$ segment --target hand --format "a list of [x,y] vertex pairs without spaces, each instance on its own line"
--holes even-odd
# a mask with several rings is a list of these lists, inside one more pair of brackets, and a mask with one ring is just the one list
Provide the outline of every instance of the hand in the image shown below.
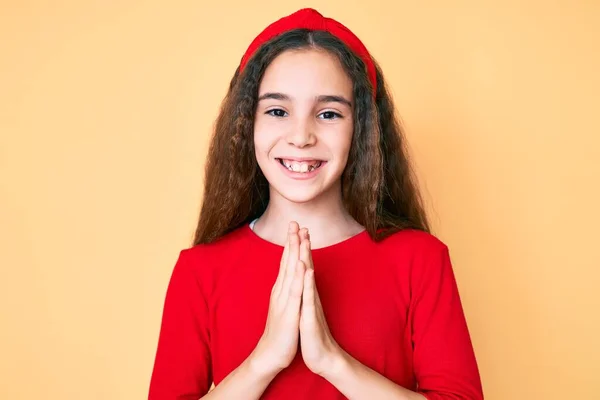
[[300,259],[299,263],[306,271],[304,278],[300,323],[300,336],[302,357],[305,363],[310,370],[315,373],[321,375],[332,368],[334,363],[343,353],[341,348],[330,333],[317,290],[315,282],[313,265],[310,244],[310,238],[307,230],[304,229],[300,231]]
[[251,356],[252,363],[260,373],[271,374],[276,374],[291,363],[297,352],[299,337],[299,331],[300,309],[303,290],[305,267],[299,261],[300,240],[298,235],[299,229],[297,222],[291,222],[289,226],[288,239],[284,249],[277,278],[272,288],[266,325],[264,332]]

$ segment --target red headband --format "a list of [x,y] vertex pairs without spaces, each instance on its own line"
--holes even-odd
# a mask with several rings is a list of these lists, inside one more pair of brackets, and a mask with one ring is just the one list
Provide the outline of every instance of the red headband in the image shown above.
[[240,73],[242,72],[252,55],[266,42],[283,33],[296,29],[301,29],[320,30],[328,32],[340,40],[362,59],[366,66],[369,79],[372,85],[375,95],[377,87],[376,71],[375,66],[367,49],[357,36],[356,36],[346,27],[333,19],[324,17],[314,9],[306,8],[295,12],[274,22],[267,27],[255,38],[246,51],[240,63]]

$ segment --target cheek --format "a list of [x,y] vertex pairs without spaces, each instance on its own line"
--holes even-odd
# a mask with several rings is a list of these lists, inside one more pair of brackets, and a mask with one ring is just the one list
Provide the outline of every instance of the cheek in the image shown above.
[[254,126],[253,138],[256,155],[258,159],[263,159],[267,157],[269,153],[276,143],[278,139],[275,131],[267,124],[262,124],[258,121]]
[[335,140],[331,140],[329,145],[335,154],[336,158],[343,162],[347,161],[349,154],[352,142],[352,130],[341,132],[335,136]]

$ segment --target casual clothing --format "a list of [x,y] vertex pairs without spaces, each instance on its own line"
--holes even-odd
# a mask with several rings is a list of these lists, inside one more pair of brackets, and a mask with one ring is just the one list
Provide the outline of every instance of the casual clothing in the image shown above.
[[[316,284],[330,331],[341,347],[359,361],[403,387],[422,393],[429,399],[479,399],[483,398],[479,374],[447,247],[432,235],[417,230],[406,230],[394,234],[379,243],[372,241],[366,231],[337,244],[312,251]],[[249,356],[264,331],[271,290],[277,276],[283,248],[259,237],[247,224],[214,243],[195,246],[181,252],[174,269],[167,292],[157,353],[150,388],[150,400],[197,399],[207,393],[213,380],[217,385]],[[307,368],[299,350],[291,365],[278,374],[264,392],[262,399],[346,399],[333,385]]]

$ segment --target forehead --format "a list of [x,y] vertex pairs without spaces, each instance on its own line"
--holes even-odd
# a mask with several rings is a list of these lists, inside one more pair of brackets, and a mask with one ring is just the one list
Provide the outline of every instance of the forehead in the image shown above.
[[311,97],[322,95],[342,95],[348,98],[352,98],[352,81],[344,70],[339,60],[333,55],[323,50],[317,49],[302,49],[300,50],[287,50],[275,58],[267,68],[264,75],[259,88],[259,94],[270,92],[280,92],[296,98]]

